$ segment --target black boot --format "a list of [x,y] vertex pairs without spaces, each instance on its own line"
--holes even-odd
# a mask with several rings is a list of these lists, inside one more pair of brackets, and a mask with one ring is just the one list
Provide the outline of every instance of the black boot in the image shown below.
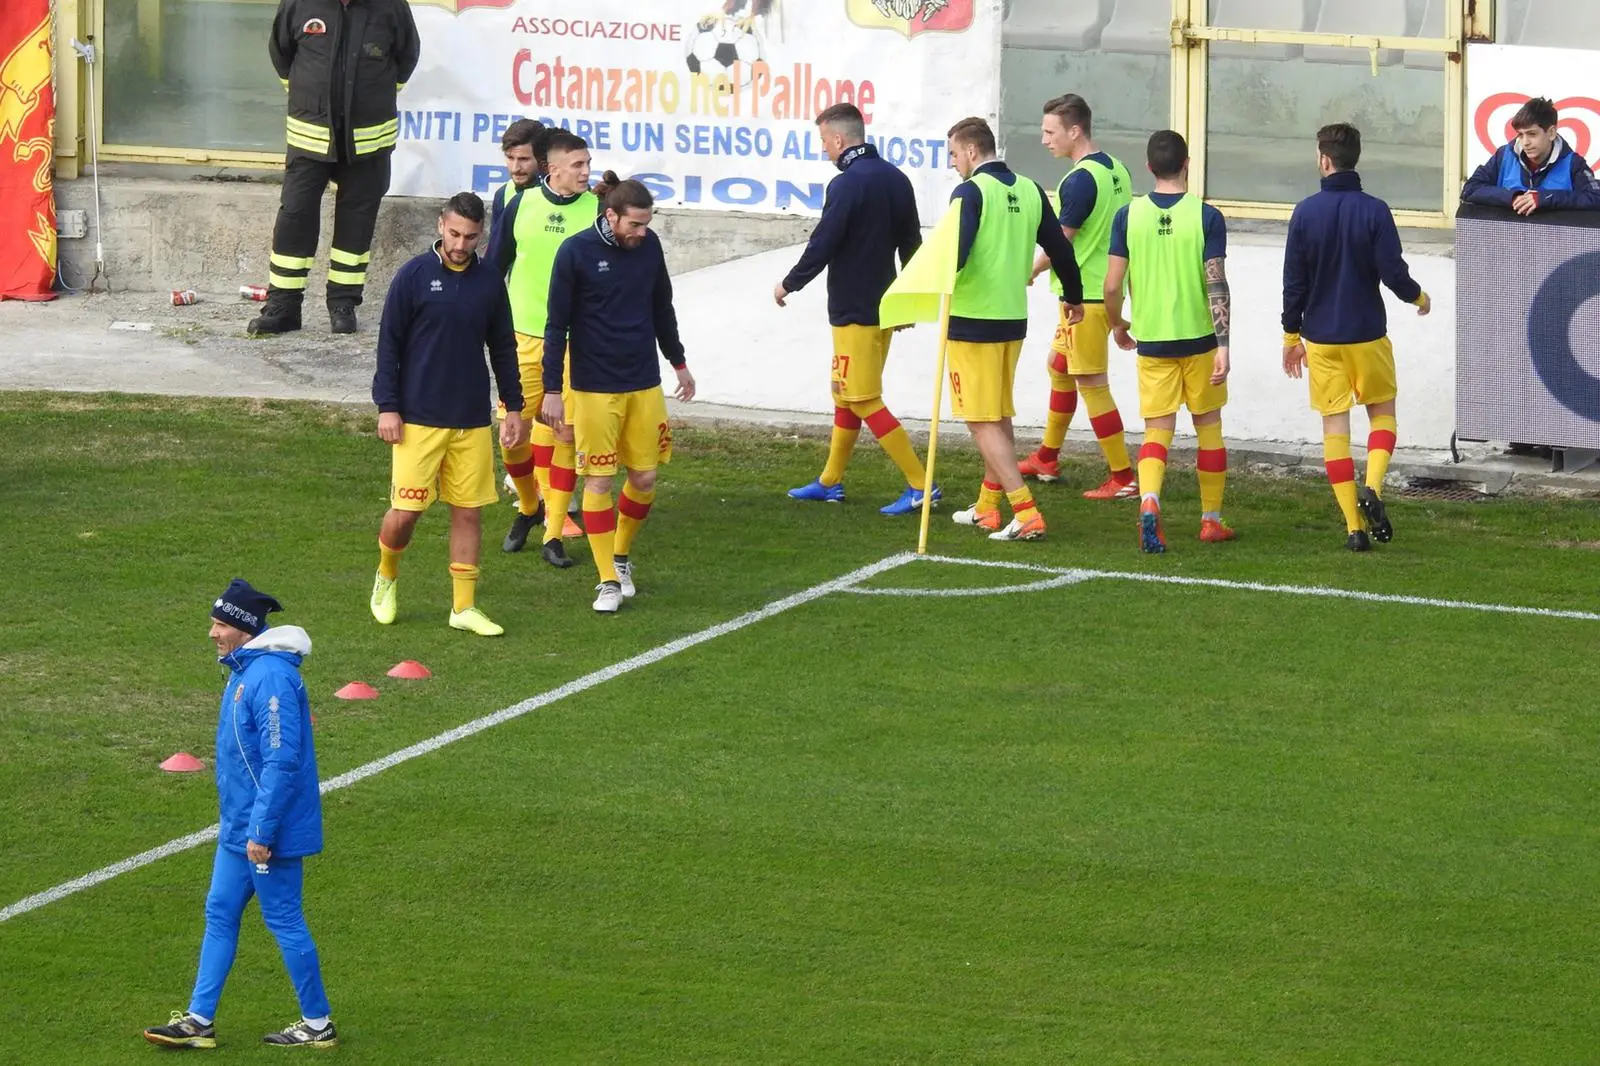
[[354,303],[349,301],[330,301],[328,305],[331,332],[335,334],[355,334],[358,330],[358,325]]
[[270,295],[261,312],[247,324],[247,333],[253,336],[274,335],[297,331],[302,328],[301,301],[275,292]]

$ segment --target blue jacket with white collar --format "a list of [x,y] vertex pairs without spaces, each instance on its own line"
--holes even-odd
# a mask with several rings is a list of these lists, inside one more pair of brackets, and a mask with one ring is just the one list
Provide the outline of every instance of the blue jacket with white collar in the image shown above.
[[215,777],[219,796],[220,846],[232,852],[244,854],[248,840],[268,847],[275,857],[290,858],[317,854],[323,847],[320,790],[307,691],[297,669],[312,648],[309,636],[298,626],[278,626],[266,630],[242,647],[218,660],[231,671],[221,701],[216,741]]

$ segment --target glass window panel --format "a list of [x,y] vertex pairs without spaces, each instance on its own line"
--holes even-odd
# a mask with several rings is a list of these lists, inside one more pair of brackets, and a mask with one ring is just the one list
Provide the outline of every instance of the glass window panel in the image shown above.
[[[1296,30],[1345,34],[1411,36],[1443,36],[1443,6],[1452,0],[1208,0],[1208,21],[1210,25],[1242,28]],[[1435,26],[1437,30],[1425,31],[1424,26]],[[1242,45],[1223,45],[1237,49]]]
[[1496,40],[1501,44],[1578,49],[1600,49],[1600,5],[1590,0],[1500,0],[1497,10]]
[[1442,60],[1425,52],[1381,52],[1377,78],[1372,75],[1370,52],[1360,49],[1295,49],[1290,57],[1213,57],[1210,61],[1206,176],[1208,198],[1293,204],[1316,190],[1315,131],[1329,122],[1351,122],[1362,131],[1363,153],[1360,168],[1365,188],[1397,208],[1440,211],[1443,185],[1445,88]]
[[114,144],[157,147],[280,152],[284,149],[285,96],[266,52],[276,0],[105,0],[104,78],[104,142]]
[[1150,132],[1169,127],[1171,0],[1100,0],[1100,4],[1054,0],[1007,0],[1004,9],[1002,60],[1001,137],[1005,156],[1013,169],[1036,180],[1052,192],[1070,164],[1053,158],[1040,143],[1041,106],[1049,99],[1069,91],[1086,98],[1093,112],[1093,135],[1098,147],[1125,162],[1139,191],[1147,191],[1151,183],[1142,161]]

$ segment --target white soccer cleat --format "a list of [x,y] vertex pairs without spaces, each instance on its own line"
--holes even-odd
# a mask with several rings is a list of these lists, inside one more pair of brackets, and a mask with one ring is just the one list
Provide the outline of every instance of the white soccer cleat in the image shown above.
[[617,613],[623,601],[623,591],[619,582],[605,581],[596,586],[597,596],[593,604],[593,609],[600,613]]
[[614,564],[618,577],[622,597],[629,600],[636,595],[636,587],[633,580],[633,573],[631,561],[619,557],[614,559]]
[[504,475],[502,484],[505,492],[511,496],[511,501],[513,506],[518,506],[518,493],[514,482],[510,474],[508,473]]

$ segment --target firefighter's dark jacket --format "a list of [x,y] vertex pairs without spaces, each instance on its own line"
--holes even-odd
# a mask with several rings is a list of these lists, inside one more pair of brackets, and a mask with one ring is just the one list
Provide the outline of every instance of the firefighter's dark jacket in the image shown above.
[[288,92],[287,141],[289,156],[300,155],[324,161],[354,161],[393,149],[399,137],[397,93],[414,72],[420,53],[418,34],[407,0],[280,0],[269,45],[270,58]]

